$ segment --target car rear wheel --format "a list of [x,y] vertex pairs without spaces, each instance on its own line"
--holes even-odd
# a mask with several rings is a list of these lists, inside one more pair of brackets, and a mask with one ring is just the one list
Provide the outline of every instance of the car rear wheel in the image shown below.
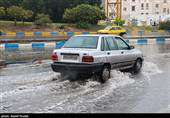
[[133,72],[136,74],[139,73],[142,67],[142,60],[141,59],[137,59],[135,63],[133,68]]
[[102,70],[102,71],[99,76],[99,80],[101,83],[105,83],[110,77],[110,73],[111,69],[107,66],[104,66]]

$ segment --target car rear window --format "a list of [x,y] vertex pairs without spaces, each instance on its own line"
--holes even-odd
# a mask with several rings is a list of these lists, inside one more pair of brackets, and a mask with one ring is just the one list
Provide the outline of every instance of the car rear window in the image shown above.
[[96,49],[97,47],[99,37],[97,36],[74,36],[68,40],[63,47],[64,48],[87,48]]
[[108,26],[104,29],[106,30],[110,30],[112,27],[113,26]]

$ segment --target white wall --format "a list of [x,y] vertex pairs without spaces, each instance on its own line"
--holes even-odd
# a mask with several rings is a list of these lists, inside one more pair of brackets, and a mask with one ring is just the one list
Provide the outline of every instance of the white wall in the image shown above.
[[[135,18],[135,19],[139,20],[140,23],[142,21],[147,22],[148,26],[149,25],[151,20],[154,21],[158,22],[165,19],[169,14],[170,16],[170,0],[166,0],[167,2],[168,3],[164,3],[164,0],[135,0],[135,2],[132,0],[122,0],[122,18],[126,20]],[[144,5],[144,9],[140,9],[142,8],[141,6],[142,2]],[[132,11],[132,6],[135,6],[135,11]],[[109,12],[113,12],[110,6],[109,8]],[[109,0],[109,2],[114,2],[117,0]],[[164,14],[163,9],[166,8],[166,12]],[[147,7],[146,6],[147,2],[149,6],[147,10]],[[156,8],[156,4],[160,5],[158,6],[160,7]],[[105,3],[105,7],[106,9],[106,5]],[[168,10],[169,8],[169,12],[168,14]],[[126,10],[126,11],[124,10],[125,8]],[[112,8],[114,7],[113,5]]]

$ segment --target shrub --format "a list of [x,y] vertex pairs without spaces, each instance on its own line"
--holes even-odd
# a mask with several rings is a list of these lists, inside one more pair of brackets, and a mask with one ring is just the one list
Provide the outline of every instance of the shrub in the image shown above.
[[0,17],[5,15],[5,8],[4,7],[0,7]]
[[98,19],[99,20],[105,19],[105,17],[104,13],[100,8],[96,6],[92,6],[87,4],[80,4],[82,5],[78,5],[77,7],[69,9],[66,9],[64,15],[63,14],[63,18],[66,22],[73,23],[77,23],[78,21],[78,24],[86,24],[84,23],[92,24],[96,24],[98,23]]
[[35,25],[40,26],[47,26],[47,24],[52,23],[51,19],[50,19],[49,15],[43,14],[38,14],[35,21]]
[[170,21],[165,21],[167,22],[161,22],[159,25],[159,29],[166,30],[170,30]]
[[114,23],[119,26],[123,26],[125,24],[125,20],[117,19],[115,19]]
[[77,28],[84,29],[89,29],[91,25],[85,22],[78,22],[76,25]]
[[65,29],[65,25],[58,25],[58,28],[62,30]]
[[24,24],[24,20],[27,20],[33,16],[33,11],[29,10],[24,10],[23,13],[24,11],[22,19],[23,20],[23,24]]

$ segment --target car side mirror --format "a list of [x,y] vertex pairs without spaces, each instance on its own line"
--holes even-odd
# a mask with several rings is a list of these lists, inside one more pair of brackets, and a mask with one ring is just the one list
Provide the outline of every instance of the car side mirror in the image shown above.
[[134,49],[135,47],[132,45],[130,45],[130,49]]

